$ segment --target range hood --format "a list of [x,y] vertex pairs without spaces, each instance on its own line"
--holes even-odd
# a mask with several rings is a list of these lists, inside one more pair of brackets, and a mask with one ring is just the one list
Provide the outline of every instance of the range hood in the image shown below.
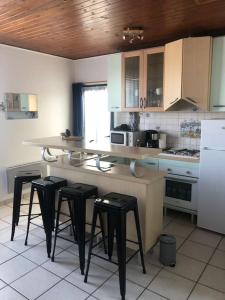
[[170,102],[170,107],[166,110],[169,111],[178,111],[182,110],[189,111],[196,111],[200,109],[199,105],[198,104],[195,100],[188,97],[183,97],[185,98],[177,98],[174,100]]

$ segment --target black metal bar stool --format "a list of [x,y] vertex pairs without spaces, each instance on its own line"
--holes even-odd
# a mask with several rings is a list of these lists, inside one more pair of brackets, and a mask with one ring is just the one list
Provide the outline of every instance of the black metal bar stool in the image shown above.
[[[14,182],[14,190],[13,205],[12,224],[11,237],[11,241],[13,241],[15,232],[15,227],[18,226],[19,220],[20,217],[25,216],[29,216],[26,214],[20,214],[20,207],[26,205],[30,205],[26,203],[25,204],[21,203],[23,185],[27,183],[29,183],[33,180],[41,178],[41,174],[40,170],[32,170],[30,171],[20,171],[16,174]],[[36,218],[40,214],[35,214]]]
[[67,181],[65,179],[53,176],[49,176],[39,179],[33,180],[31,185],[31,189],[29,209],[28,217],[27,230],[25,242],[25,245],[27,245],[29,231],[30,223],[32,219],[32,209],[34,192],[37,191],[39,202],[43,224],[46,236],[46,240],[47,250],[48,257],[50,257],[51,251],[52,235],[52,231],[54,231],[55,209],[55,199],[56,191],[62,187],[67,185]]
[[[98,197],[98,190],[96,186],[80,183],[76,183],[70,186],[61,188],[59,191],[59,197],[58,208],[57,212],[55,234],[54,243],[52,257],[52,261],[54,261],[56,242],[57,237],[62,238],[59,234],[61,231],[66,229],[69,225],[59,230],[59,226],[63,225],[67,222],[71,221],[74,237],[74,243],[78,244],[79,254],[79,258],[81,274],[84,275],[85,261],[85,242],[86,244],[85,235],[86,215],[86,200],[94,197],[94,198]],[[61,206],[63,201],[66,201],[68,204],[70,219],[66,221],[59,225],[59,218],[61,211]],[[105,237],[103,220],[101,214],[99,215],[100,221],[100,225],[101,231],[95,235],[102,233],[105,250],[106,253],[106,247],[104,237]],[[63,238],[68,240],[64,237]]]
[[[87,282],[90,263],[91,255],[107,260],[99,255],[92,252],[92,249],[97,245],[93,245],[93,238],[95,231],[97,217],[101,212],[106,212],[108,217],[108,260],[112,262],[111,257],[112,257],[113,247],[114,231],[116,231],[117,254],[118,258],[118,263],[114,262],[112,263],[118,264],[119,269],[119,273],[120,293],[123,300],[125,299],[126,287],[126,263],[132,259],[139,251],[140,253],[143,273],[146,273],[143,251],[138,209],[137,200],[135,197],[116,193],[109,193],[103,197],[96,200],[94,204],[93,219],[92,224],[91,235],[86,272],[84,282]],[[126,216],[129,211],[133,211],[135,219],[138,241],[139,242],[129,241],[139,245],[139,249],[126,261]]]

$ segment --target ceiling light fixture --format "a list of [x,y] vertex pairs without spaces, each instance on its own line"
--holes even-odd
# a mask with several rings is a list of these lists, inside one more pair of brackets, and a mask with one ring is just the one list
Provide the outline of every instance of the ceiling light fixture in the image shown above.
[[123,40],[129,40],[129,44],[130,43],[132,44],[134,40],[138,39],[139,40],[143,40],[144,36],[144,32],[143,28],[139,27],[128,27],[123,30]]

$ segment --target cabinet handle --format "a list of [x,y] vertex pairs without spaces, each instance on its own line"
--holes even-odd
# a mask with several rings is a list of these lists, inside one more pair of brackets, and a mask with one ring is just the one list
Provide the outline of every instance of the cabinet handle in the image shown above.
[[192,102],[197,104],[197,102],[191,98],[189,97],[187,97],[185,98]]
[[156,163],[151,162],[147,162],[148,165],[156,165]]
[[119,109],[119,107],[117,106],[113,106],[115,107],[111,107],[111,109]]
[[225,107],[225,105],[213,105],[213,107],[215,107],[220,108],[221,106],[221,108],[224,107]]
[[147,102],[145,97],[144,100],[144,109],[145,109],[147,105],[146,104]]
[[178,98],[176,98],[176,99],[170,102],[170,104],[172,104],[178,100]]
[[168,168],[167,170],[168,172],[172,171],[172,169]]
[[141,96],[140,101],[140,108],[143,108],[143,98]]
[[192,173],[190,171],[186,171],[186,174],[190,175]]

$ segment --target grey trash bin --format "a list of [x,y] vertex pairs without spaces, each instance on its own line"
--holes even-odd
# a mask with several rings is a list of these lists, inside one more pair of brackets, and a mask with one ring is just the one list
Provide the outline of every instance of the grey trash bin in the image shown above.
[[174,236],[166,234],[162,234],[160,237],[160,261],[163,265],[168,266],[174,267],[176,264],[176,239]]

